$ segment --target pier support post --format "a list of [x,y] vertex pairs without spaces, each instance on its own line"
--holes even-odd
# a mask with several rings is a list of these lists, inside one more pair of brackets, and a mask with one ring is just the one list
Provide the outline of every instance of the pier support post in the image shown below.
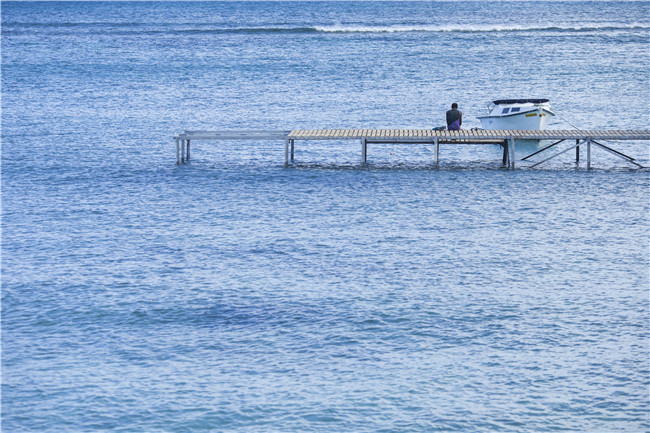
[[180,139],[178,138],[175,139],[176,147],[176,164],[179,165],[180,163],[180,155],[179,157],[180,151]]
[[591,139],[587,139],[587,169],[590,170],[591,168]]
[[600,143],[595,141],[596,140],[591,140],[592,143],[611,153],[620,157],[623,159],[627,160],[630,162],[634,163],[635,159],[631,157],[613,149]]
[[510,165],[509,165],[511,169],[515,169],[515,139],[514,137],[510,137],[509,141],[509,145],[510,161]]
[[367,140],[364,136],[362,139],[361,137],[361,159],[362,165],[365,165],[367,160]]
[[184,163],[185,161],[185,141],[187,141],[183,139],[181,142],[181,163]]
[[503,149],[502,163],[504,166],[508,164],[509,155],[508,150],[509,149],[508,144],[508,140],[504,140],[501,145],[502,145]]
[[290,158],[292,163],[294,160],[294,139],[291,139],[290,142],[291,152],[291,156]]
[[576,141],[576,145],[578,145],[576,148],[576,163],[579,163],[580,159],[580,146],[579,146],[580,141],[578,138]]
[[[547,161],[556,157],[572,150],[576,148],[579,144],[575,144],[577,145],[572,145],[568,148],[561,151],[549,157],[530,166],[529,168],[533,168],[537,166],[546,162]],[[586,143],[586,139],[585,141],[579,142],[580,143]]]
[[289,143],[290,139],[286,137],[285,142],[285,158],[284,167],[287,168],[289,164]]
[[187,139],[187,146],[186,161],[189,161],[190,159],[190,141],[191,140]]
[[644,167],[636,162],[635,163],[635,159],[624,154],[600,143],[593,140],[590,142],[599,147],[605,151],[626,161],[630,163],[635,165],[640,168],[644,168]]
[[439,163],[439,141],[438,137],[435,137],[434,140],[434,163],[436,168],[438,167]]
[[[541,149],[521,159],[523,161],[529,159],[529,158],[538,154],[565,141],[565,139],[562,139],[558,141]],[[577,140],[577,144],[579,141],[580,140]]]

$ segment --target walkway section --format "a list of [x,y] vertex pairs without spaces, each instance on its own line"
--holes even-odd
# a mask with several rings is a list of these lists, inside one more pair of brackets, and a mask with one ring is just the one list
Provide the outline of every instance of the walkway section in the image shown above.
[[439,160],[439,148],[440,144],[451,145],[467,144],[486,145],[503,145],[503,164],[515,169],[515,146],[517,140],[546,140],[555,142],[521,160],[526,160],[567,140],[574,141],[570,147],[530,166],[534,167],[576,148],[576,160],[579,161],[581,147],[586,148],[587,167],[591,169],[591,151],[593,146],[612,154],[638,167],[643,168],[635,159],[600,142],[605,141],[650,140],[650,130],[485,130],[477,129],[454,131],[426,129],[297,129],[292,131],[272,130],[260,130],[186,131],[175,136],[177,164],[190,160],[190,141],[195,140],[212,140],[216,141],[229,140],[285,140],[285,167],[294,161],[295,141],[326,140],[350,140],[359,142],[361,146],[361,161],[364,165],[367,160],[367,143],[430,143],[434,145],[434,163],[437,167]]

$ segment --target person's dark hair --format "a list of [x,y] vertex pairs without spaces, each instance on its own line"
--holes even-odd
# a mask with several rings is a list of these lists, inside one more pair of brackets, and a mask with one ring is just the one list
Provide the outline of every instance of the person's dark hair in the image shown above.
[[458,108],[458,104],[456,103],[452,103],[451,109],[452,107],[452,109],[456,109]]

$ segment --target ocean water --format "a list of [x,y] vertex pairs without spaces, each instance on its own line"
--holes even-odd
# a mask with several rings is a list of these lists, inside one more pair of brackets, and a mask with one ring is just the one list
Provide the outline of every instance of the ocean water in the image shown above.
[[[368,164],[361,167],[359,144],[346,142],[297,143],[295,165],[284,169],[284,142],[192,142],[192,162],[176,167],[173,135],[186,129],[427,128],[441,125],[450,103],[459,102],[466,128],[477,127],[487,101],[498,98],[548,97],[559,116],[551,119],[550,128],[650,129],[650,2],[496,2],[1,2],[2,168],[2,432],[355,432],[510,431],[645,432],[650,430],[649,175],[595,148],[591,171],[570,152],[536,169],[505,170],[499,146],[441,146],[441,167],[434,169],[431,145],[369,145]],[[610,144],[650,166],[647,141]],[[518,146],[518,157],[537,147]]]

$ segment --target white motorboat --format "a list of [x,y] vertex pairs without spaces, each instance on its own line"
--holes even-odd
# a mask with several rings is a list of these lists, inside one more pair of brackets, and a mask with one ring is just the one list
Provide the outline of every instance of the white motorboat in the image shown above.
[[488,116],[479,116],[483,129],[492,130],[541,130],[546,129],[549,116],[555,116],[551,109],[548,99],[506,99],[502,100],[496,100],[488,103]]

